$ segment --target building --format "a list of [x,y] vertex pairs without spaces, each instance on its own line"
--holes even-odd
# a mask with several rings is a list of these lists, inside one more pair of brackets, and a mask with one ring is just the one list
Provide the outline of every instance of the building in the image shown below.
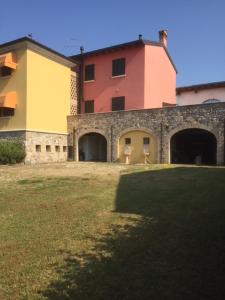
[[176,68],[171,58],[167,49],[167,32],[163,30],[159,32],[159,42],[144,40],[140,34],[139,39],[128,43],[121,44],[106,48],[84,53],[82,48],[80,55],[70,57],[81,65],[81,76],[82,80],[81,87],[81,97],[82,101],[80,108],[80,113],[94,113],[116,111],[121,110],[144,109],[161,107],[165,105],[175,105],[176,101],[176,96],[175,92],[176,86]]
[[189,86],[179,87],[176,89],[177,99],[177,105],[188,105],[201,104],[214,103],[225,102],[225,81],[221,81],[223,82],[214,82],[210,83],[200,84]]
[[24,38],[0,45],[0,139],[11,138],[20,138],[25,142],[26,152],[26,162],[33,163],[38,162],[65,161],[68,157],[77,161],[101,161],[129,163],[153,163],[224,164],[225,158],[224,150],[225,102],[225,91],[224,83],[214,83],[189,87],[176,88],[176,69],[167,49],[167,32],[163,30],[159,32],[159,41],[154,42],[146,40],[139,36],[139,40],[85,53],[83,49],[80,54],[68,58],[29,38]]
[[61,161],[67,159],[67,122],[66,117],[70,114],[71,98],[71,77],[73,74],[71,70],[75,65],[70,59],[26,37],[0,45],[0,138],[19,138],[25,141],[26,155],[26,162],[32,162]]

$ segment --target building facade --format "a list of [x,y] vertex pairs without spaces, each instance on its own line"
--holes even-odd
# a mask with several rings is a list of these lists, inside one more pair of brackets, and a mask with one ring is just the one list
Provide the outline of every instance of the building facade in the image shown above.
[[0,139],[21,139],[25,145],[27,163],[66,161],[68,158],[78,161],[102,161],[128,163],[168,163],[220,165],[224,163],[225,105],[225,86],[224,82],[176,88],[176,68],[167,50],[167,32],[163,30],[159,32],[159,41],[155,42],[143,39],[140,35],[138,40],[85,53],[82,49],[81,54],[68,58],[28,38],[24,38],[0,45]]
[[199,84],[190,86],[179,87],[176,89],[177,99],[177,105],[188,105],[201,104],[214,103],[225,102],[225,81],[221,81],[223,82],[216,82],[203,84]]
[[145,40],[139,35],[139,39],[131,42],[89,52],[83,52],[79,55],[70,57],[80,64],[80,71],[82,80],[81,85],[82,92],[81,96],[80,113],[91,113],[108,112],[122,110],[143,109],[163,107],[165,105],[175,105],[176,101],[175,88],[176,90],[176,68],[167,50],[167,32],[163,30],[159,32],[159,42]]
[[72,61],[58,53],[28,38],[24,38],[7,43],[0,46],[0,138],[18,138],[24,141],[26,153],[26,162],[38,162],[63,161],[67,159],[67,124],[66,117],[70,114],[71,104],[71,86],[72,74],[71,70],[75,65]]

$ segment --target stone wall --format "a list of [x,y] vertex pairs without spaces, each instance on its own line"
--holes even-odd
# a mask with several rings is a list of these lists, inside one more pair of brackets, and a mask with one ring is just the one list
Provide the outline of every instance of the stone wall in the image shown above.
[[33,163],[31,164],[37,163],[56,162],[67,161],[67,153],[68,149],[67,144],[67,140],[68,138],[66,134],[60,134],[39,132],[27,131],[13,131],[9,132],[0,132],[0,139],[19,139],[24,141],[26,154],[25,163]]
[[172,136],[177,132],[184,129],[195,128],[205,129],[214,134],[217,140],[217,164],[224,164],[224,129],[225,107],[225,103],[219,103],[217,104],[191,105],[187,106],[165,107],[166,108],[125,111],[93,114],[86,114],[68,117],[69,146],[74,146],[74,155],[77,159],[78,153],[78,142],[80,137],[85,134],[91,132],[96,132],[101,134],[107,139],[107,161],[116,161],[118,157],[118,143],[120,136],[126,132],[139,129],[148,131],[156,138],[158,145],[158,154],[157,163],[170,163],[170,141]]

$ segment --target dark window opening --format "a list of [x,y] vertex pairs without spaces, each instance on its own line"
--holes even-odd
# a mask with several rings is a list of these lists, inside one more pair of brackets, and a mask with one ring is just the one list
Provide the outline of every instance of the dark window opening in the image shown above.
[[50,145],[46,145],[46,152],[51,152],[51,146]]
[[5,117],[14,116],[14,109],[12,108],[0,108],[0,117]]
[[148,137],[144,137],[143,140],[143,144],[145,145],[149,145],[150,143],[150,138]]
[[2,77],[9,76],[12,74],[12,69],[7,67],[2,67],[1,70],[1,75]]
[[116,59],[112,61],[112,76],[115,77],[113,76],[125,75],[125,58],[119,58],[121,59]]
[[131,143],[131,138],[125,138],[125,145],[130,145]]
[[67,152],[67,146],[63,146],[63,152]]
[[88,100],[86,101],[85,102],[85,113],[94,113],[94,100]]
[[35,148],[36,148],[36,152],[41,152],[41,145],[36,145]]
[[113,97],[112,100],[112,111],[116,111],[125,110],[125,97]]
[[94,80],[95,66],[96,65],[92,64],[90,65],[86,65],[85,68],[85,81],[87,81]]
[[55,147],[55,152],[60,152],[60,147],[61,146],[57,145]]

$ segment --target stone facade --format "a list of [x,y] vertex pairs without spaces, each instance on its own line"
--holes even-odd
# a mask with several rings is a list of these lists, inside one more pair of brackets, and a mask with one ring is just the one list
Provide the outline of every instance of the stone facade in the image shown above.
[[8,132],[0,132],[0,139],[19,139],[23,141],[25,146],[26,155],[25,162],[35,164],[36,163],[59,162],[67,160],[67,151],[68,153],[67,140],[68,138],[66,134],[60,134],[40,132],[26,131],[12,131]]
[[214,104],[194,105],[184,106],[168,107],[156,109],[152,109],[112,112],[108,113],[86,114],[68,117],[68,121],[69,145],[74,147],[74,156],[78,161],[78,145],[80,137],[87,133],[94,132],[102,134],[107,139],[107,161],[117,161],[118,157],[118,146],[119,138],[126,132],[134,130],[143,130],[148,132],[156,138],[158,151],[157,160],[158,163],[170,163],[170,141],[172,136],[183,129],[194,128],[204,129],[212,133],[216,137],[217,143],[217,164],[224,164],[224,133],[225,103]]

